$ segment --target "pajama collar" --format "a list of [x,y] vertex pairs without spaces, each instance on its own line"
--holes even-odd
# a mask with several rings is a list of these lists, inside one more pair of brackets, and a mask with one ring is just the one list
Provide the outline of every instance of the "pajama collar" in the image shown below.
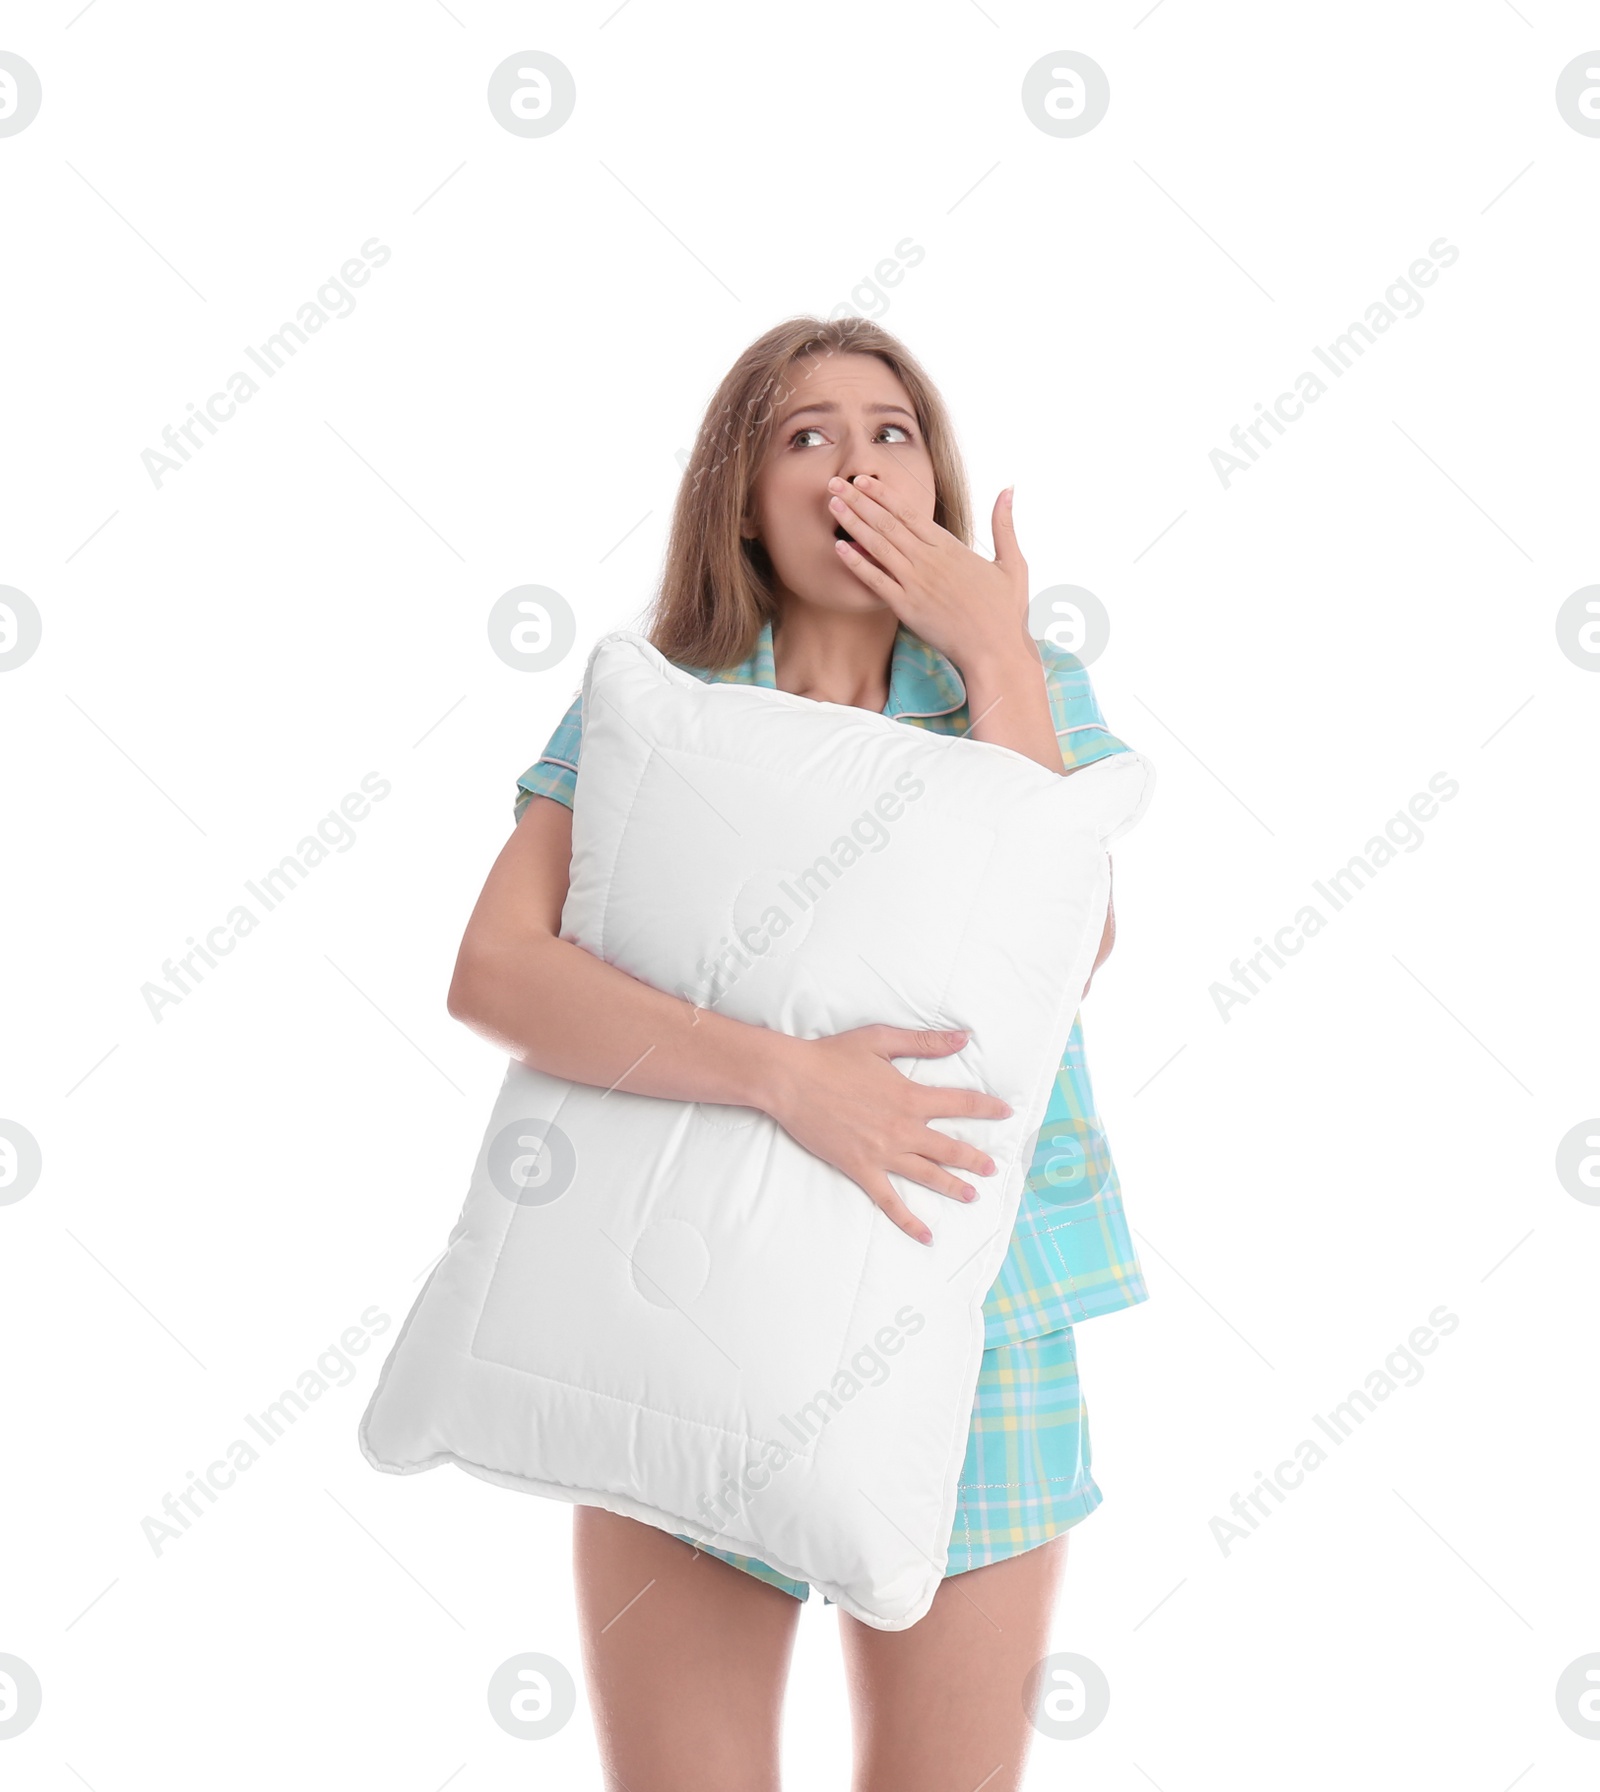
[[[891,656],[888,702],[883,713],[892,718],[946,716],[961,708],[967,699],[964,681],[952,660],[898,623]],[[745,683],[776,689],[771,619],[763,622],[751,655],[740,664],[705,674],[707,681]]]

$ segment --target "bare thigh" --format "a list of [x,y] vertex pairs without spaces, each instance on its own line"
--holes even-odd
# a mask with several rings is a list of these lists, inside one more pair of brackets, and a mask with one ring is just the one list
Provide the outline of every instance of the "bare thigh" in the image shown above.
[[943,1580],[928,1613],[908,1630],[886,1633],[840,1613],[841,1638],[854,1718],[855,1792],[1011,1792],[1020,1787],[1033,1728],[1024,1703],[1027,1674],[1049,1651],[1052,1609],[1064,1568],[1069,1533],[1062,1533],[1043,1546]]
[[608,1792],[776,1792],[778,1788],[782,1701],[802,1603],[782,1591],[649,1525],[593,1507],[579,1506],[573,1512],[574,1576],[587,1682]]

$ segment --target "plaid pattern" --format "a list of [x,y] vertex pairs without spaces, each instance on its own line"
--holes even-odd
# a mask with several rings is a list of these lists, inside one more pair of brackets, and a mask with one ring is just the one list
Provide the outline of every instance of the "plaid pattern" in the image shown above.
[[[1089,1428],[1080,1390],[1073,1330],[1068,1327],[1015,1344],[986,1350],[982,1359],[944,1579],[1040,1546],[1088,1515],[1104,1498],[1092,1475]],[[810,1597],[810,1583],[785,1576],[761,1560],[701,1545],[696,1547],[804,1601]]]
[[[1075,1018],[1026,1178],[1008,1253],[984,1303],[985,1349],[1014,1344],[1146,1300],[1148,1293],[1125,1216],[1117,1173],[1096,1110],[1084,1052],[1080,1016]],[[883,714],[944,733],[964,733],[970,724],[964,684],[954,663],[901,625],[897,629],[891,657],[889,699]],[[1075,768],[1129,748],[1108,730],[1082,662],[1050,641],[1040,640],[1049,699],[1065,765]],[[519,821],[533,794],[545,795],[572,808],[581,748],[581,686],[537,762],[519,778],[515,814]],[[724,670],[686,669],[705,680],[775,687],[771,621],[767,621],[748,660]]]

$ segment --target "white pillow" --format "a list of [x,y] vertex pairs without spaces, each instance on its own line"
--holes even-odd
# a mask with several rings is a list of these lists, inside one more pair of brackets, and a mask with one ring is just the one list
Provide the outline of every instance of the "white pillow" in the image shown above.
[[410,1474],[446,1462],[505,1486],[626,1515],[809,1580],[855,1618],[884,1631],[906,1628],[927,1612],[944,1570],[984,1338],[982,1306],[1004,1258],[1035,1139],[1103,929],[1110,879],[1105,847],[1144,813],[1155,773],[1143,757],[1124,751],[1063,776],[1010,749],[763,687],[705,681],[672,665],[642,635],[619,630],[597,642],[586,667],[570,884],[560,933],[634,977],[735,1018],[810,1039],[871,1023],[973,1031],[959,1054],[893,1060],[916,1083],[986,1089],[1014,1106],[1007,1119],[932,1118],[933,1129],[986,1148],[998,1166],[967,1205],[892,1174],[894,1187],[934,1233],[931,1247],[907,1237],[849,1177],[806,1150],[759,1110],[609,1091],[510,1062],[450,1244],[400,1329],[359,1429],[362,1451],[377,1469]]

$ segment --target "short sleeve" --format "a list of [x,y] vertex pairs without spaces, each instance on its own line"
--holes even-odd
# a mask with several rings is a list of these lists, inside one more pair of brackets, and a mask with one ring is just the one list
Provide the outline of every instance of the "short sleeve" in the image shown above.
[[514,811],[516,821],[520,821],[530,799],[535,794],[553,798],[571,809],[577,776],[581,738],[581,716],[582,694],[580,688],[537,761],[518,780]]
[[1088,670],[1077,656],[1049,641],[1040,639],[1037,643],[1045,667],[1048,695],[1065,767],[1072,770],[1131,748],[1109,730],[1094,694]]

